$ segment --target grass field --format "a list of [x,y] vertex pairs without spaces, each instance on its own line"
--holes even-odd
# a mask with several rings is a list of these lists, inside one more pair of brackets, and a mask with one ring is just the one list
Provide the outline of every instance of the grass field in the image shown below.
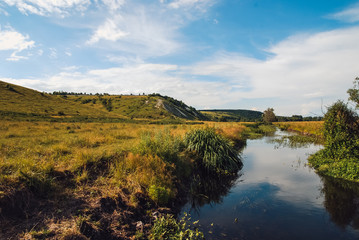
[[324,122],[322,121],[310,121],[308,122],[278,122],[274,123],[276,126],[283,130],[292,131],[305,135],[314,136],[318,138],[318,139],[322,139],[323,137],[323,126]]
[[[137,218],[136,211],[146,211],[154,206],[143,207],[143,201],[159,206],[164,206],[170,202],[179,201],[181,197],[178,192],[181,179],[188,177],[191,172],[193,160],[182,154],[180,148],[181,140],[186,133],[194,129],[210,127],[215,128],[217,132],[233,140],[241,139],[241,133],[246,127],[239,123],[219,123],[209,122],[205,124],[161,125],[122,123],[72,123],[0,121],[0,208],[3,216],[10,216],[2,222],[1,228],[19,238],[21,237],[33,239],[37,236],[53,236],[57,239],[86,233],[81,224],[87,223],[95,233],[109,228],[120,236],[126,238],[126,234],[136,231],[132,227]],[[135,216],[125,216],[126,211],[119,212],[117,217],[123,219],[114,226],[105,225],[98,229],[100,220],[109,217],[103,213],[104,201],[117,205],[121,203],[128,209],[138,209],[131,211]],[[18,222],[11,221],[13,214],[18,212],[26,220]],[[73,205],[77,200],[82,203]],[[147,214],[143,213],[138,215],[142,216]]]

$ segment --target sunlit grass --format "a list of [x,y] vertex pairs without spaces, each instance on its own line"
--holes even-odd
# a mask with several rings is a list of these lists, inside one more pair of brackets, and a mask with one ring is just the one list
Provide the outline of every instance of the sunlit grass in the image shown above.
[[[107,164],[106,168],[115,169],[121,162],[136,159],[140,162],[148,159],[155,161],[158,156],[163,161],[171,164],[175,160],[170,158],[174,156],[173,150],[175,139],[182,139],[188,131],[209,126],[214,127],[225,136],[234,139],[245,127],[238,123],[208,123],[201,125],[157,125],[122,123],[61,123],[39,122],[22,122],[0,121],[0,183],[4,188],[7,181],[21,182],[23,174],[33,175],[40,174],[50,175],[54,171],[74,173],[76,182],[83,183],[91,179],[91,172],[91,168],[100,168],[102,164]],[[158,171],[149,168],[142,170],[137,169],[134,173],[121,176],[119,170],[114,170],[117,179],[120,179],[123,185],[144,185],[145,180],[140,180],[149,174],[142,172],[147,170],[158,177],[162,174],[166,175],[166,171],[158,164]],[[143,146],[146,133],[158,142],[149,146]],[[121,168],[127,167],[122,163]],[[164,184],[167,188],[169,184]],[[149,184],[153,183],[152,179]]]
[[[239,123],[217,123],[164,125],[150,124],[118,123],[73,123],[10,121],[0,121],[0,201],[6,201],[18,191],[23,192],[30,192],[41,199],[55,203],[63,201],[70,197],[82,199],[90,205],[99,201],[99,199],[108,197],[115,199],[122,198],[129,206],[142,208],[141,201],[137,198],[138,194],[149,197],[157,206],[167,206],[183,196],[179,196],[185,186],[184,181],[190,179],[194,168],[196,159],[192,158],[185,149],[182,142],[188,132],[198,129],[214,128],[216,132],[232,140],[241,139],[241,133],[246,127]],[[66,232],[66,221],[61,220],[56,223],[60,229],[54,233]],[[48,232],[37,229],[33,234]]]
[[317,136],[320,138],[324,137],[323,136],[323,126],[324,122],[322,121],[311,121],[307,122],[280,122],[274,123],[275,125],[284,130],[293,131],[306,135],[313,135]]

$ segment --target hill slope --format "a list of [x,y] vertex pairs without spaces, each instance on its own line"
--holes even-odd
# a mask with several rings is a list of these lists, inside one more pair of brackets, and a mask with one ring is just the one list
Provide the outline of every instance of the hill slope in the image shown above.
[[34,90],[0,81],[0,117],[4,119],[28,119],[28,118],[41,120],[58,119],[63,119],[102,118],[120,118],[121,116],[98,108],[96,111],[92,108],[70,100],[63,96],[56,96],[40,92]]
[[136,96],[106,95],[99,94],[95,95],[68,95],[62,92],[58,95],[54,95],[41,92],[12,84],[0,81],[0,119],[17,120],[41,120],[64,121],[116,121],[151,120],[168,120],[175,119],[198,120],[204,120],[207,118],[195,109],[186,105],[182,102],[169,97],[156,94],[145,96]]
[[82,104],[90,106],[97,109],[104,109],[110,112],[133,119],[152,119],[156,120],[171,119],[175,119],[177,118],[189,120],[204,120],[207,118],[192,107],[188,106],[182,102],[166,96],[162,96],[158,94],[153,94],[149,95],[138,95],[140,96],[129,95],[72,95],[67,98],[75,102],[81,102]]
[[201,110],[200,112],[208,118],[213,121],[233,121],[237,122],[240,121],[244,122],[249,121],[260,121],[263,113],[258,111],[248,110],[243,110],[239,109],[237,110]]

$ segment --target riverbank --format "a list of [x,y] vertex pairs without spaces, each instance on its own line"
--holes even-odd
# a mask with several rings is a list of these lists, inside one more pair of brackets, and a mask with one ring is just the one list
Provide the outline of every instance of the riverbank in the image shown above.
[[[181,211],[190,213],[193,221],[199,221],[201,230],[205,235],[206,239],[242,239],[253,240],[260,239],[264,240],[277,239],[326,239],[330,240],[343,239],[358,239],[358,228],[354,220],[358,218],[357,203],[358,191],[349,186],[345,188],[337,183],[348,183],[343,181],[333,181],[329,178],[320,176],[307,164],[308,155],[316,152],[323,147],[312,143],[303,144],[281,144],[277,141],[297,134],[278,131],[275,135],[248,140],[246,147],[241,153],[244,165],[234,183],[230,182],[226,186],[215,186],[211,192],[205,193],[208,197],[202,201],[198,201],[198,197],[188,203]],[[301,230],[297,231],[299,225]]]
[[[355,143],[351,143],[345,140],[341,144],[333,146],[326,142],[324,134],[324,122],[289,122],[291,123],[283,122],[275,123],[281,130],[293,131],[302,135],[307,136],[317,143],[324,145],[325,148],[310,156],[308,160],[309,164],[320,174],[326,176],[350,181],[359,182],[359,165],[357,157],[353,157],[356,153]],[[335,127],[328,126],[330,132],[334,131]]]
[[314,142],[321,144],[325,143],[324,142],[323,130],[323,126],[324,122],[322,121],[312,121],[308,122],[278,122],[272,123],[280,129],[286,131],[298,133],[300,135],[306,136],[310,138]]

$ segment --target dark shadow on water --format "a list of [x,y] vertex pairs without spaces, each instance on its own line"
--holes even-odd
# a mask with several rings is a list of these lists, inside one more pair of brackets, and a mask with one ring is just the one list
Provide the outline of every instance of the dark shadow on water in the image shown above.
[[324,195],[324,205],[326,209],[329,213],[333,222],[340,227],[344,229],[348,226],[350,226],[355,229],[359,229],[359,184],[347,181],[322,176],[321,178],[323,183],[322,192]]
[[192,179],[190,186],[189,193],[189,203],[192,209],[196,211],[201,207],[207,204],[216,204],[221,203],[224,197],[230,193],[230,189],[235,185],[237,180],[241,175],[239,172],[228,175],[214,174],[210,174],[205,171],[198,171],[193,174]]

